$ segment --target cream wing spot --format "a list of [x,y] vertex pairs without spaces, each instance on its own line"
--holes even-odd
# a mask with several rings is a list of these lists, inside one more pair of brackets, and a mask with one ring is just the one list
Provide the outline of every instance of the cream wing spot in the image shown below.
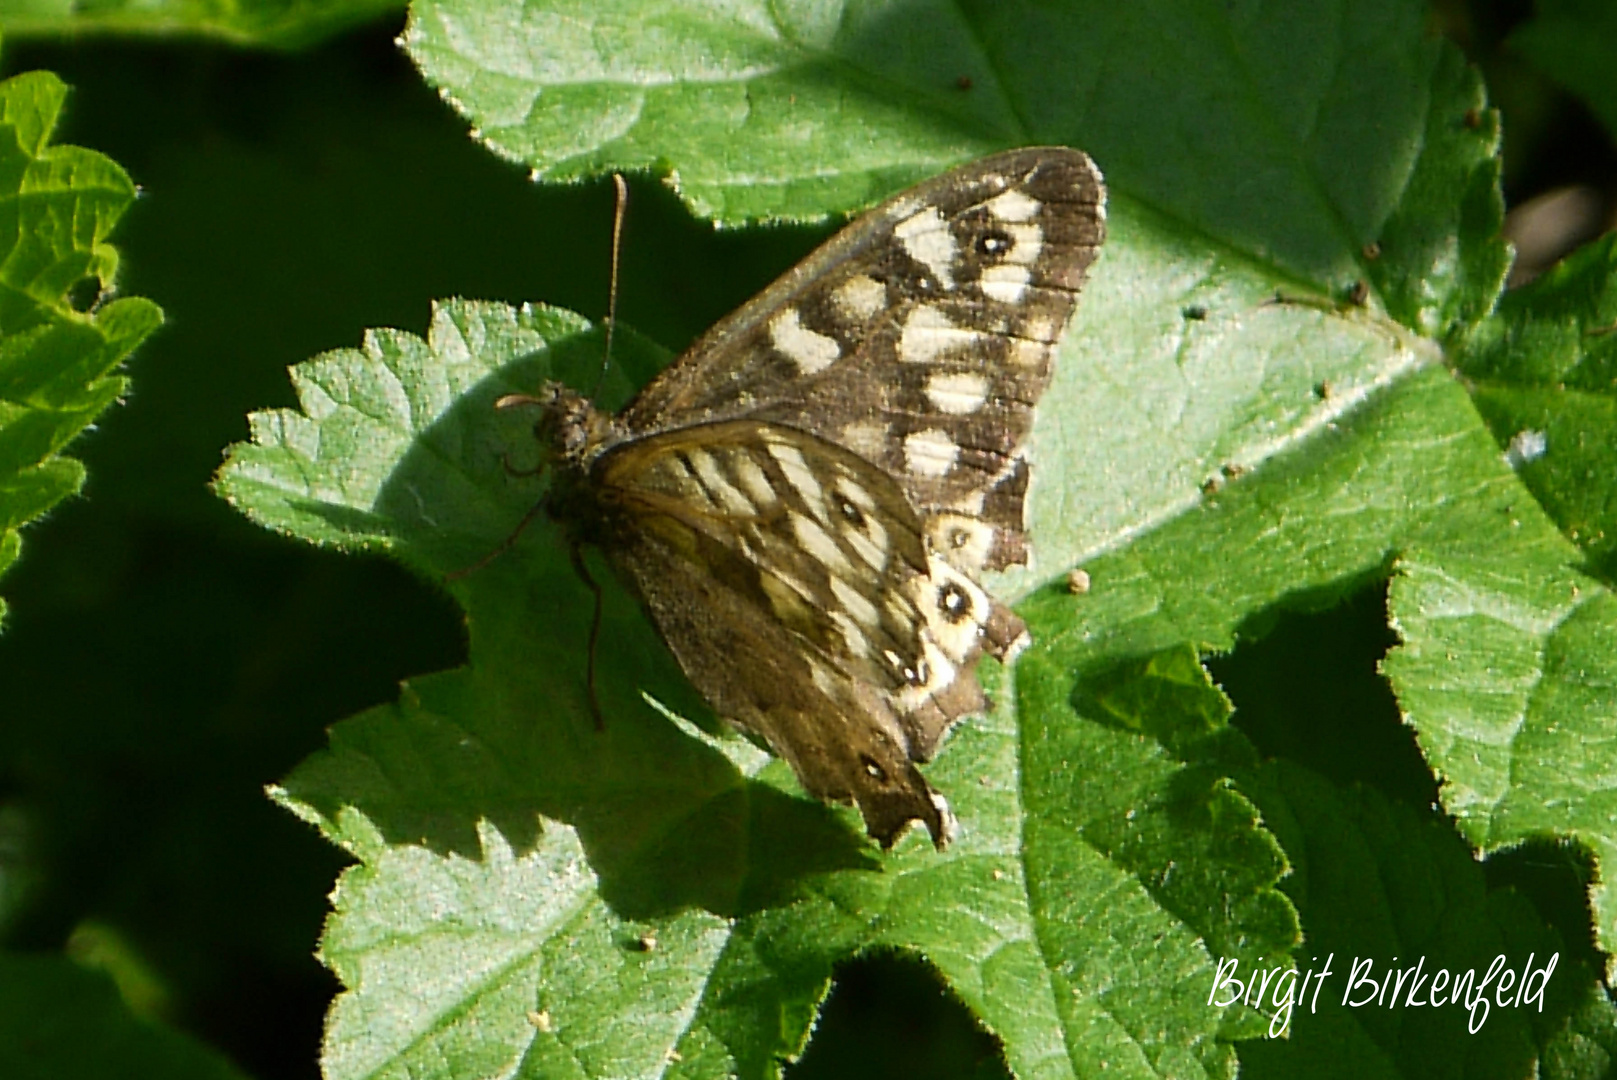
[[745,452],[732,455],[731,467],[737,483],[759,509],[771,507],[777,500],[777,495],[761,467]]
[[1013,241],[1011,248],[1005,253],[1003,261],[1014,264],[1031,265],[1037,258],[1043,246],[1043,229],[1037,224],[1010,225],[1007,230]]
[[871,656],[871,647],[868,639],[854,619],[842,611],[833,611],[830,616],[833,623],[842,635],[849,654],[859,658],[865,658]]
[[962,512],[965,514],[979,517],[982,515],[986,499],[986,492],[980,489],[965,493],[948,507],[948,509]]
[[756,507],[746,495],[730,483],[711,454],[700,448],[692,448],[686,452],[692,467],[706,489],[724,510],[737,516],[751,516],[757,513]]
[[1031,220],[1039,211],[1041,205],[1038,200],[1017,189],[1010,189],[984,203],[992,216],[1003,222],[1023,222]]
[[800,546],[819,562],[829,569],[851,574],[853,570],[851,562],[829,534],[815,520],[792,511],[789,516],[793,532]]
[[929,207],[900,222],[894,229],[894,234],[907,254],[925,267],[937,280],[941,288],[946,290],[954,288],[953,269],[958,253],[956,244],[948,223],[937,207]]
[[937,429],[926,429],[908,435],[904,441],[904,454],[907,471],[916,476],[935,479],[945,477],[958,461],[959,448],[947,432]]
[[811,679],[815,687],[827,697],[835,700],[841,697],[841,688],[836,680],[825,668],[823,664],[811,658],[809,664]]
[[910,363],[932,363],[952,352],[968,350],[976,346],[983,336],[980,332],[956,326],[944,312],[935,307],[923,304],[916,307],[906,317],[900,336],[898,351],[901,360]]
[[989,386],[987,378],[982,374],[974,372],[949,372],[932,374],[926,382],[925,393],[933,405],[941,412],[952,415],[967,415],[978,411],[987,402]]
[[1062,328],[1055,320],[1046,315],[1036,314],[1025,319],[1018,331],[1019,336],[1045,343],[1053,343],[1059,335]]
[[862,532],[851,529],[844,533],[844,538],[860,558],[877,571],[885,569],[887,562],[887,554],[885,548],[885,530],[876,522],[870,522],[874,530],[880,530],[883,542],[879,542]]
[[909,596],[899,590],[893,590],[883,604],[893,626],[908,626],[915,625],[922,621],[910,602]]
[[1009,339],[1010,345],[1006,355],[1009,363],[1019,367],[1036,368],[1042,367],[1045,362],[1049,346],[1041,342],[1018,337]]
[[768,574],[762,575],[766,579],[773,580],[777,587],[788,591],[796,598],[809,604],[817,604],[817,598],[808,585],[793,575],[776,567]]
[[[831,576],[830,585],[834,598],[855,622],[865,628],[875,629],[881,625],[880,616],[876,607],[864,596],[836,575]],[[889,656],[893,655],[889,649]]]
[[826,522],[827,518],[823,489],[797,448],[789,444],[771,441],[767,444],[769,452],[779,465],[787,480],[797,492],[816,518]]
[[656,487],[675,493],[681,498],[688,498],[695,505],[704,510],[718,507],[716,501],[700,483],[693,466],[682,455],[674,454],[652,465],[648,473],[656,479]]
[[838,476],[835,486],[837,492],[862,511],[866,513],[874,512],[876,508],[876,502],[867,491],[849,476]]
[[841,348],[835,339],[802,326],[800,313],[794,308],[786,308],[769,321],[770,340],[774,347],[794,363],[803,376],[818,374],[841,357]]
[[878,421],[862,420],[845,424],[841,430],[839,443],[868,461],[880,462],[886,454],[890,429],[887,424]]
[[985,268],[979,278],[979,287],[990,299],[1007,304],[1018,304],[1025,294],[1032,274],[1027,266],[1007,262]]
[[801,626],[811,623],[816,605],[804,584],[784,573],[760,574],[759,583],[777,619],[789,626]]
[[832,302],[836,314],[846,322],[863,324],[880,313],[886,307],[886,286],[867,275],[859,274],[851,277],[832,292]]

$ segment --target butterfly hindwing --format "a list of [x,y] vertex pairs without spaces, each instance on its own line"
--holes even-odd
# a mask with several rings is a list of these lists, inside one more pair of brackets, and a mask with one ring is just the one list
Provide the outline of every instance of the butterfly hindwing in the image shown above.
[[616,567],[641,595],[692,681],[721,714],[760,736],[795,769],[808,791],[823,798],[856,800],[873,835],[888,844],[909,820],[922,819],[941,842],[948,837],[953,817],[913,764],[929,759],[952,721],[984,705],[973,671],[983,649],[1020,634],[1020,622],[974,582],[929,551],[919,517],[894,479],[844,448],[788,427],[732,420],[626,442],[602,458],[597,479],[631,527],[617,530],[626,542],[608,549]]
[[919,633],[924,623],[911,598],[911,578],[927,574],[927,550],[917,515],[891,480],[848,451],[790,429],[748,421],[731,421],[688,428],[625,443],[602,459],[598,475],[603,488],[616,492],[627,516],[641,528],[672,527],[658,518],[672,519],[696,537],[680,543],[701,562],[719,563],[733,590],[783,624],[847,673],[891,693],[898,691],[920,657]]
[[953,721],[985,707],[975,668],[984,652],[1003,659],[1026,639],[1022,622],[979,584],[977,574],[1027,560],[1022,518],[1029,474],[1023,451],[1035,403],[1049,382],[1053,351],[1104,233],[1104,188],[1087,156],[1066,148],[1034,148],[988,157],[902,192],[854,222],[698,341],[614,418],[557,383],[545,389],[539,433],[551,446],[555,485],[548,506],[577,542],[597,543],[636,592],[688,676],[720,715],[767,742],[813,795],[858,803],[871,834],[888,846],[911,820],[922,820],[941,847],[953,831],[949,806],[914,766],[931,758]]

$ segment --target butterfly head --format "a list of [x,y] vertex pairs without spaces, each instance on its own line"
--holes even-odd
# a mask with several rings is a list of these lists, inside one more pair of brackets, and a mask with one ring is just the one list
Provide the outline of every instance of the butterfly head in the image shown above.
[[534,395],[515,394],[502,397],[495,404],[500,409],[519,406],[536,406],[541,410],[534,429],[535,436],[545,450],[549,460],[566,468],[583,469],[603,449],[613,433],[611,417],[594,406],[585,395],[559,382],[548,382]]

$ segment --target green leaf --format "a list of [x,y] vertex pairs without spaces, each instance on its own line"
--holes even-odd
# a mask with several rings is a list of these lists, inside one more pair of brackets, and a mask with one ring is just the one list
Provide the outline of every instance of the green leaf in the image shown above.
[[[748,6],[418,5],[408,37],[418,63],[496,149],[558,179],[618,166],[668,168],[692,204],[724,221],[849,209],[978,150],[1030,140],[1072,141],[1096,153],[1111,186],[1110,239],[1037,414],[1030,513],[1037,567],[989,583],[1027,617],[1035,643],[1011,675],[989,671],[996,710],[958,730],[927,773],[957,809],[962,838],[941,855],[913,835],[884,855],[868,843],[853,812],[803,799],[788,769],[717,730],[642,615],[592,554],[589,572],[607,588],[596,681],[606,725],[595,731],[583,679],[592,605],[553,526],[540,517],[494,562],[447,586],[467,613],[468,663],[406,683],[398,701],[344,721],[274,794],[360,860],[342,879],[321,956],[345,983],[326,1037],[327,1075],[770,1075],[800,1051],[837,962],[889,950],[924,957],[1003,1048],[1017,1075],[1231,1076],[1234,1041],[1260,1032],[1265,1018],[1214,1009],[1206,999],[1219,958],[1280,961],[1298,944],[1297,912],[1275,886],[1303,850],[1278,847],[1244,790],[1257,760],[1197,657],[1393,575],[1391,611],[1403,642],[1385,669],[1469,839],[1485,848],[1559,831],[1603,856],[1611,838],[1597,794],[1610,755],[1587,739],[1615,704],[1610,598],[1506,464],[1463,387],[1441,363],[1494,304],[1503,272],[1494,120],[1455,51],[1424,36],[1419,5],[1362,0],[1315,22],[1169,7]],[[231,449],[218,491],[262,524],[319,544],[386,552],[438,582],[500,548],[537,503],[543,482],[507,474],[536,463],[526,418],[493,412],[492,401],[552,376],[591,386],[602,344],[581,320],[557,310],[459,302],[439,305],[426,339],[391,330],[295,369],[300,408],[253,416],[253,442]],[[632,342],[603,400],[614,408],[663,358]],[[1357,277],[1369,283],[1363,309],[1332,299]],[[1532,662],[1576,607],[1580,631]],[[1340,1064],[1326,1041],[1304,1055],[1309,1069]],[[1063,573],[1082,564],[1093,588],[1075,596]],[[1538,742],[1511,747],[1510,717]],[[1186,34],[1157,34],[1162,20],[1191,20]],[[1567,801],[1572,763],[1587,794]]]
[[1601,0],[1537,0],[1534,15],[1510,35],[1509,45],[1527,58],[1538,71],[1579,98],[1600,118],[1609,132],[1617,133],[1617,88],[1611,77],[1610,57],[1617,46],[1617,11]]
[[1617,334],[1617,238],[1609,236],[1582,249],[1528,285],[1505,294],[1494,314],[1475,328],[1456,352],[1457,365],[1472,382],[1474,399],[1502,447],[1506,449],[1526,485],[1567,536],[1588,553],[1593,569],[1608,581],[1617,576]]
[[[1384,570],[1387,547],[1497,542],[1488,526],[1507,499],[1526,500],[1459,388],[1440,372],[1411,375],[1240,482],[1122,550],[1088,564],[1097,588],[1081,600],[1052,587],[1023,605],[1038,642],[1018,667],[1017,694],[991,720],[961,729],[930,772],[961,813],[966,838],[943,857],[911,842],[878,865],[851,816],[785,797],[792,781],[778,763],[754,775],[633,701],[640,690],[699,711],[625,597],[612,593],[599,679],[608,728],[592,733],[578,682],[588,604],[553,540],[526,537],[511,554],[455,586],[470,613],[470,667],[411,682],[399,706],[375,710],[335,728],[331,750],[300,766],[280,796],[363,861],[344,883],[324,955],[350,986],[327,1050],[345,1074],[400,1068],[476,1037],[480,1053],[525,1056],[544,1044],[494,1002],[517,994],[568,1047],[620,1048],[621,1040],[589,1032],[607,1016],[673,1017],[635,1045],[643,1069],[673,1050],[699,1075],[736,1069],[755,1075],[796,1050],[836,958],[878,946],[923,953],[1003,1042],[1013,1069],[1037,1072],[1035,1048],[1056,1039],[1075,1066],[1141,1056],[1223,1072],[1219,1020],[1196,1005],[1210,976],[1208,949],[1284,954],[1296,931],[1269,884],[1284,868],[1242,800],[1217,781],[1250,757],[1219,734],[1223,709],[1188,655],[1129,671],[1130,658],[1189,640],[1227,648],[1238,620],[1290,596],[1346,588]],[[438,500],[455,493],[491,550],[529,502],[501,473],[497,448],[525,436],[498,432],[485,411],[495,396],[590,358],[574,321],[546,312],[460,304],[440,309],[430,341],[375,334],[365,351],[317,360],[299,378],[308,419],[259,417],[260,445],[236,450],[219,487],[253,514],[344,545],[385,544],[422,569],[452,570],[475,548]],[[442,971],[467,1019],[446,1020],[442,1001],[425,1001],[402,1017],[372,970]],[[422,874],[470,876],[448,908],[446,888],[432,887],[437,918],[405,933],[371,897],[419,888]],[[564,881],[580,922],[511,916],[498,898],[514,893],[550,902],[509,875]],[[421,432],[386,475],[378,458],[337,461],[362,425]],[[672,969],[654,979],[627,970],[622,954],[649,932]],[[456,984],[471,948],[459,936],[490,921],[488,978]],[[558,948],[593,972],[628,972],[576,986],[548,959]],[[1541,516],[1529,531],[1565,563],[1571,553]],[[1153,975],[1097,995],[1115,972],[1168,963]],[[1044,986],[1052,1008],[1029,1015],[1026,986]],[[393,933],[346,934],[347,920],[393,926]],[[1169,1044],[1142,1046],[1134,1033],[1167,1026]],[[616,1058],[582,1061],[583,1076],[621,1068]],[[677,977],[687,989],[677,1009],[662,996]],[[476,385],[459,400],[422,386]],[[1459,511],[1448,504],[1454,489],[1478,493]],[[549,356],[535,348],[540,327],[554,337]],[[397,1021],[378,1047],[379,1012]],[[1152,961],[1126,951],[1149,939]],[[1203,566],[1230,568],[1207,581]]]
[[[1599,856],[1610,848],[1612,819],[1599,777],[1609,766],[1593,740],[1617,701],[1613,671],[1617,617],[1610,593],[1575,570],[1576,556],[1500,459],[1462,391],[1439,373],[1425,373],[1370,402],[1331,433],[1264,467],[1255,483],[1233,485],[1201,514],[1180,517],[1118,553],[1087,565],[1097,593],[1087,599],[1082,622],[1044,637],[1020,666],[1021,678],[1048,652],[1062,669],[1083,669],[1094,653],[1132,655],[1187,640],[1227,650],[1242,619],[1290,594],[1311,605],[1382,572],[1390,552],[1397,562],[1389,606],[1403,642],[1383,667],[1430,763],[1445,781],[1442,798],[1469,838],[1487,851],[1541,835],[1575,836]],[[1069,600],[1054,590],[1035,596],[1023,613],[1054,613]],[[1603,885],[1592,896],[1599,917],[1611,907]],[[1609,919],[1597,917],[1598,938],[1606,948]]]
[[[109,300],[118,256],[106,238],[136,193],[124,170],[105,157],[79,147],[49,145],[67,88],[50,73],[34,72],[0,82],[0,572],[21,553],[20,528],[80,489],[85,475],[81,464],[58,453],[125,390],[126,379],[111,373],[162,320],[157,306],[138,298]],[[88,313],[75,310],[68,293],[84,283],[94,284],[102,297]]]
[[[1538,551],[1492,550],[1481,544],[1405,553],[1389,604],[1405,643],[1387,657],[1384,668],[1432,766],[1445,783],[1442,800],[1465,835],[1483,851],[1512,846],[1536,835],[1576,837],[1603,861],[1614,848],[1612,797],[1606,792],[1604,754],[1587,749],[1600,739],[1616,693],[1610,672],[1617,653],[1617,605],[1609,592],[1569,571],[1559,546],[1543,542]],[[1609,884],[1598,883],[1590,890],[1598,942],[1609,951],[1614,899]],[[1507,504],[1495,513],[1514,513]]]
[[239,1080],[243,1075],[217,1054],[177,1032],[137,1018],[123,1005],[110,979],[57,956],[0,954],[0,1073],[13,1080],[68,1080],[114,1076],[160,1076],[174,1080]]
[[1598,984],[1588,988],[1577,1008],[1546,1048],[1542,1068],[1543,1076],[1561,1078],[1595,1078],[1609,1075],[1617,1055],[1617,1010],[1605,989]]
[[[1515,535],[1509,546],[1480,545],[1433,559],[1425,552],[1410,552],[1394,588],[1391,607],[1406,642],[1385,667],[1434,767],[1446,782],[1444,802],[1468,837],[1486,851],[1540,835],[1575,837],[1603,859],[1614,837],[1603,755],[1589,753],[1590,740],[1599,740],[1614,697],[1610,666],[1617,644],[1617,608],[1609,591],[1565,570],[1562,545],[1538,533],[1513,501],[1500,506],[1493,533],[1502,526]],[[1539,503],[1571,539],[1582,545],[1595,571],[1609,581],[1617,562],[1617,352],[1607,338],[1617,312],[1612,239],[1607,237],[1501,301],[1498,311],[1466,337],[1457,358],[1474,387],[1475,402]],[[1617,898],[1599,882],[1590,890],[1599,940],[1607,948]]]
[[1313,7],[1285,19],[1262,18],[1240,7],[1170,3],[960,4],[931,0],[675,3],[649,13],[635,1],[425,0],[414,5],[404,42],[425,75],[467,118],[488,146],[552,180],[646,168],[665,172],[695,212],[727,224],[764,218],[808,220],[856,208],[952,164],[1009,146],[1054,142],[1085,148],[1113,187],[1215,241],[1258,255],[1295,279],[1332,292],[1365,278],[1396,318],[1429,334],[1486,313],[1509,262],[1498,232],[1497,121],[1484,113],[1480,83],[1452,48],[1422,32],[1426,5],[1409,0],[1373,0]]
[[[303,763],[278,796],[363,861],[344,880],[322,955],[356,992],[338,1006],[327,1053],[332,1076],[408,1070],[439,1054],[561,1054],[544,1035],[555,1034],[587,1075],[656,1066],[673,1050],[693,1076],[732,1070],[763,1076],[800,1048],[836,961],[861,950],[894,949],[924,954],[1002,1041],[1013,1069],[1044,1075],[1046,1047],[1064,1045],[1072,1066],[1126,1051],[1141,1063],[1175,1061],[1223,1076],[1233,1062],[1190,974],[1207,966],[1200,938],[1280,952],[1296,938],[1295,921],[1271,885],[1284,866],[1247,805],[1205,768],[1178,764],[1133,738],[1109,751],[1126,784],[1075,810],[1062,779],[1019,775],[1014,695],[995,716],[958,732],[930,775],[951,794],[966,834],[945,856],[914,836],[885,859],[867,844],[854,814],[802,800],[787,768],[730,739],[717,744],[641,701],[642,693],[710,723],[630,599],[609,588],[598,681],[607,727],[593,731],[580,678],[590,604],[547,524],[534,524],[509,554],[452,586],[469,611],[469,666],[409,683],[399,705],[370,711],[333,729],[331,750]],[[559,370],[587,377],[600,343],[562,313],[457,302],[440,307],[427,342],[400,333],[372,334],[364,349],[327,355],[296,373],[303,411],[254,417],[255,444],[235,448],[217,483],[222,494],[265,523],[331,544],[383,548],[437,577],[490,551],[524,515],[537,492],[503,473],[500,451],[529,442],[521,420],[494,420],[492,400]],[[1061,931],[1075,902],[1154,930],[1135,944]],[[1191,680],[1170,664],[1168,682],[1189,687],[1194,729],[1222,728],[1225,708],[1190,656]],[[1098,993],[1093,964],[1169,964],[1145,992]],[[1082,886],[1038,893],[1026,877],[1029,856],[1049,850],[1040,873],[1083,873]],[[436,896],[436,919],[411,922],[387,898],[403,890]],[[1060,822],[1066,813],[1089,814],[1094,837],[1073,851]],[[433,971],[457,1006],[418,994],[420,973]],[[634,1040],[596,1030],[617,1016],[634,1020]],[[513,995],[547,1017],[538,1028],[508,1007]],[[508,909],[513,894],[560,915]],[[1196,869],[1158,883],[1176,857]],[[635,955],[643,934],[658,940],[648,959]],[[1079,1044],[1075,1030],[1105,1031],[1103,1040]]]
[[202,0],[93,0],[87,3],[74,0],[9,0],[0,11],[0,29],[7,38],[51,37],[88,34],[155,35],[195,34],[209,36],[237,44],[291,49],[309,46],[404,6],[399,0]]

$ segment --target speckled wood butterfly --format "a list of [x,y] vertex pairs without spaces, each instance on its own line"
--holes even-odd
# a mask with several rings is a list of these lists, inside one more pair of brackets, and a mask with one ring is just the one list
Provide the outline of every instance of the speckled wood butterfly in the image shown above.
[[900,193],[855,221],[700,339],[615,416],[560,383],[503,402],[541,406],[537,435],[549,447],[553,486],[545,506],[576,545],[597,545],[641,601],[686,674],[723,718],[762,739],[792,766],[805,790],[823,799],[857,802],[872,837],[889,847],[912,820],[921,820],[941,848],[955,829],[951,809],[915,766],[930,759],[953,722],[986,706],[975,670],[982,652],[1004,659],[1028,639],[1021,619],[985,593],[976,576],[1027,560],[1022,507],[1030,473],[1022,450],[1036,402],[1051,377],[1052,353],[1104,234],[1104,187],[1088,156],[1067,148],[1028,148],[984,158]]

